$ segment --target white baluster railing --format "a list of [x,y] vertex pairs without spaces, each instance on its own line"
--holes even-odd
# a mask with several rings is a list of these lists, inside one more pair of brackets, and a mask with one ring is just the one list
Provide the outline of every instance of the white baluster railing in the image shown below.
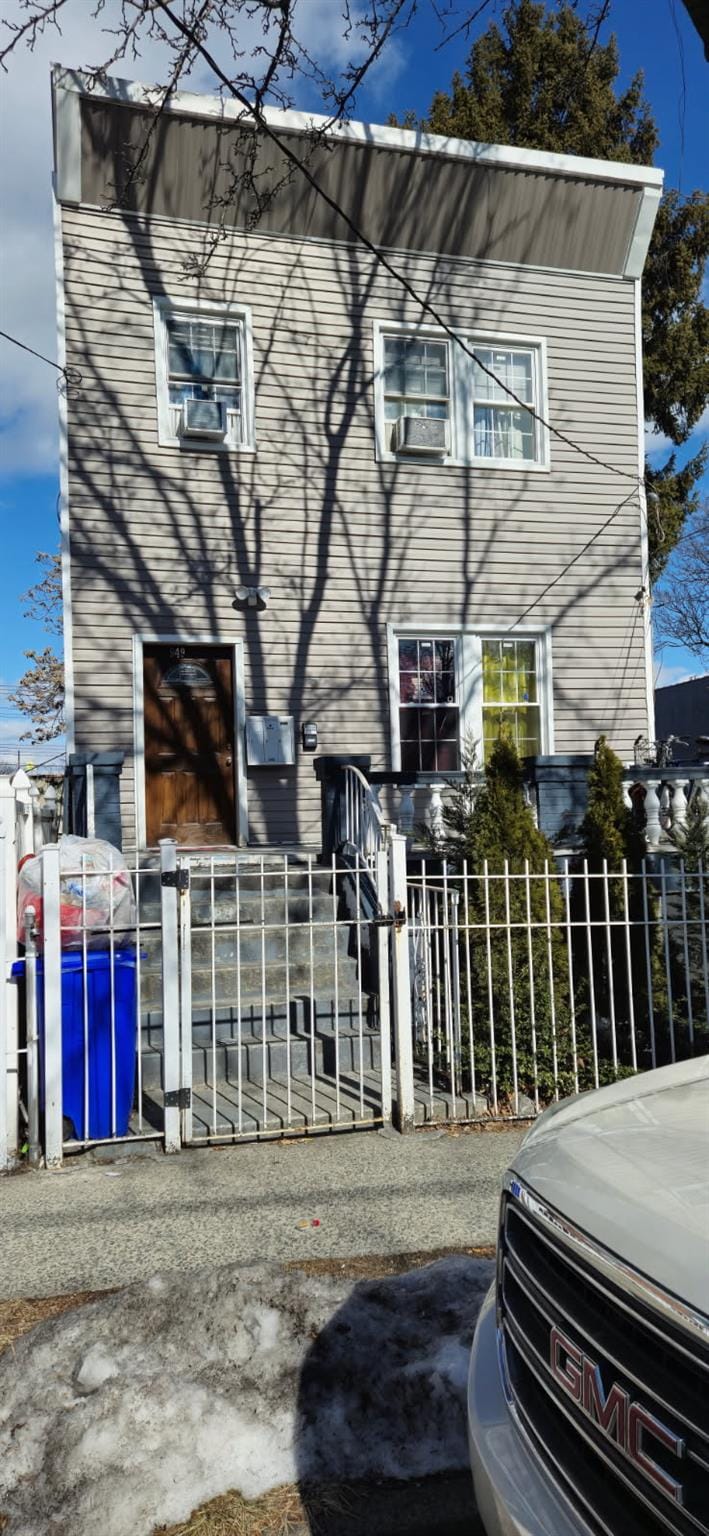
[[414,794],[415,787],[414,782],[400,785],[400,800],[398,821],[399,829],[408,839],[413,835],[415,819]]
[[698,796],[704,807],[705,818],[709,821],[709,767],[705,764],[688,764],[652,769],[626,769],[623,783],[623,798],[627,808],[644,809],[646,842],[650,851],[660,848],[670,851],[674,840],[673,835],[686,827],[689,804]]
[[443,792],[446,784],[440,780],[429,784],[429,802],[426,813],[426,822],[430,832],[437,843],[442,837],[444,828],[443,813]]

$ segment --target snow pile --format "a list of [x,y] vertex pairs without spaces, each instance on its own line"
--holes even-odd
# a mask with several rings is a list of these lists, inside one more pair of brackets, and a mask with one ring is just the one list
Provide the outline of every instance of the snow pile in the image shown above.
[[234,1487],[250,1498],[277,1484],[381,1476],[411,1478],[466,1465],[465,1385],[472,1328],[494,1268],[488,1261],[454,1257],[396,1278],[357,1284],[294,1272],[226,1267],[162,1276],[48,1322],[0,1357],[0,1511],[10,1517],[3,1536],[149,1536],[157,1525],[180,1521],[205,1500]]

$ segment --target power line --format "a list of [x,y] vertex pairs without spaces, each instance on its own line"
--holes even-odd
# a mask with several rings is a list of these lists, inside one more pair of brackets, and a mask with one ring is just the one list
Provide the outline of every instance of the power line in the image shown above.
[[[347,225],[356,238],[388,273],[453,342],[524,411],[558,439],[592,462],[613,474],[632,481],[635,487],[644,484],[644,478],[609,463],[582,446],[550,422],[528,402],[522,399],[487,366],[448,323],[429,300],[420,295],[409,280],[369,238],[354,220],[320,184],[304,162],[267,122],[259,106],[249,100],[240,89],[232,83],[209,51],[199,39],[194,38],[195,46],[215,75],[229,92],[245,109],[265,134],[306,179],[313,189]],[[165,13],[176,29],[185,37],[193,35],[187,24],[174,14],[165,0],[155,0],[156,6]]]
[[61,373],[65,372],[59,364],[41,354],[20,340],[1,330],[0,331],[0,337],[10,342],[15,345],[56,369]]
[[624,500],[620,502],[601,526],[587,541],[584,545],[528,606],[509,628],[510,631],[517,627],[543,600],[553,588],[559,582],[605,531],[636,494],[637,490],[633,489]]
[[[524,410],[556,437],[599,467],[633,482],[633,488],[592,536],[528,606],[508,630],[516,628],[545,598],[601,536],[645,483],[644,477],[624,470],[603,460],[583,447],[555,426],[518,396],[484,364],[445,320],[431,303],[420,295],[409,281],[365,234],[346,211],[320,185],[307,166],[285,141],[281,140],[265,119],[259,107],[254,104],[231,82],[202,42],[195,39],[196,47],[215,75],[256,121],[263,131],[302,174],[317,193],[347,225],[358,240],[384,269],[435,322],[453,342],[457,345]],[[190,29],[171,10],[165,0],[155,2],[182,35],[190,36]]]
[[[607,529],[644,483],[644,477],[627,471],[602,459],[565,433],[519,396],[490,368],[448,323],[432,303],[418,292],[410,281],[372,241],[341,206],[319,183],[306,164],[267,122],[258,106],[251,102],[229,79],[209,51],[184,22],[172,12],[165,0],[156,0],[156,4],[184,37],[190,39],[209,67],[225,88],[245,109],[265,134],[304,177],[315,191],[346,224],[357,240],[449,338],[457,346],[523,410],[559,440],[591,462],[613,474],[633,482],[633,489],[618,505],[601,526],[522,613],[509,629],[514,629],[529,615]],[[82,380],[79,371],[64,369],[6,333],[0,332],[2,336],[57,369],[69,381],[69,371]]]
[[75,386],[81,383],[82,375],[78,369],[64,367],[40,353],[14,336],[0,329],[0,336],[4,339],[53,368],[62,376],[67,384]]

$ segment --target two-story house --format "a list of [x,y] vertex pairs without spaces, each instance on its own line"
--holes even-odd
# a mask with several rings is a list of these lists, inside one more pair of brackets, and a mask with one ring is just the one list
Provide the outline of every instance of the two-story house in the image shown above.
[[[374,768],[443,776],[459,767],[466,739],[487,750],[503,724],[524,754],[588,752],[601,731],[626,758],[637,735],[653,735],[643,452],[640,280],[663,179],[656,169],[459,141],[353,122],[334,126],[314,148],[308,115],[271,112],[266,136],[227,101],[176,93],[156,116],[150,89],[118,80],[90,87],[80,75],[54,70],[56,253],[60,359],[70,371],[61,404],[61,482],[69,751],[124,751],[121,785],[124,842],[146,848],[168,835],[187,845],[317,844],[321,808],[312,754],[370,754]],[[232,174],[253,146],[262,208],[258,219],[246,184],[231,198]],[[307,175],[286,164],[279,142],[307,162]]]

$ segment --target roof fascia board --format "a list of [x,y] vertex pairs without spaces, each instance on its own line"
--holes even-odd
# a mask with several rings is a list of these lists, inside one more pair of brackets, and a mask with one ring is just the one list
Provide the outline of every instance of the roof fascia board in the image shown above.
[[[459,161],[487,167],[533,172],[575,179],[614,182],[630,187],[663,187],[662,169],[507,146],[482,144],[415,131],[352,121],[334,122],[326,116],[266,107],[264,115],[269,126],[275,131],[303,136],[324,131],[328,138],[350,144]],[[181,116],[249,123],[254,121],[238,102],[198,93],[173,92],[163,106],[164,88],[139,82],[110,79],[90,84],[86,74],[53,66],[54,85],[90,98],[107,100],[127,106],[150,108],[162,107],[162,111]]]
[[52,98],[55,180],[55,196],[60,203],[79,205],[81,201],[81,121],[79,97],[74,89],[55,78]]
[[647,187],[644,190],[637,216],[634,230],[630,242],[623,272],[624,277],[631,279],[639,279],[642,275],[657,214],[662,193],[661,187]]

